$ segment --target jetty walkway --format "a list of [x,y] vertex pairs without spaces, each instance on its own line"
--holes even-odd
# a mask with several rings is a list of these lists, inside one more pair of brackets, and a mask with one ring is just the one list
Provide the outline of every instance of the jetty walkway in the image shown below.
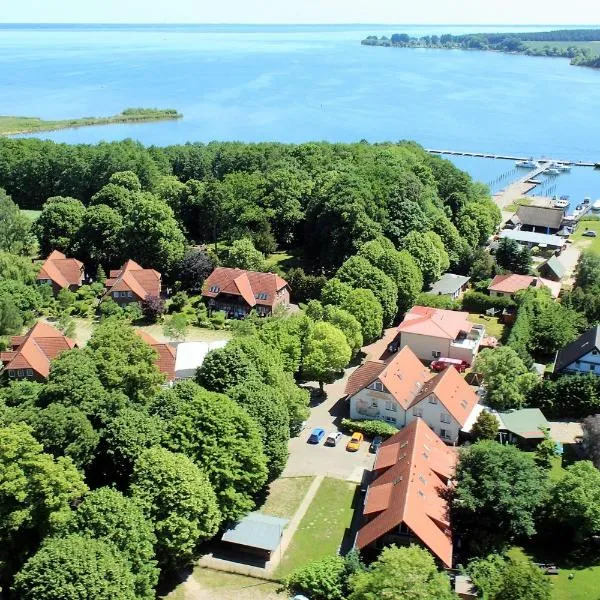
[[[426,151],[432,154],[445,155],[462,156],[503,160],[520,161],[531,160],[531,157],[527,157],[510,155],[506,155],[461,151],[438,149],[426,149]],[[598,167],[600,163],[584,161],[576,161],[576,162],[560,159],[539,158],[535,160],[539,163],[544,163],[548,164],[552,163],[557,164],[565,164],[582,167]]]

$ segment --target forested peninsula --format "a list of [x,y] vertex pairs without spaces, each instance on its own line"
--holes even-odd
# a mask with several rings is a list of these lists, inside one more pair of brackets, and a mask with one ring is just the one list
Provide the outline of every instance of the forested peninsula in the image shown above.
[[0,116],[0,135],[5,136],[65,129],[101,125],[132,123],[180,119],[184,116],[176,110],[172,109],[140,108],[128,108],[116,115],[105,117],[87,117],[58,120],[46,120],[35,117],[7,116]]
[[566,57],[570,59],[572,65],[600,68],[600,29],[581,29],[577,30],[559,30],[543,32],[493,33],[478,33],[458,35],[447,34],[412,37],[405,33],[396,33],[389,38],[385,36],[379,37],[372,35],[361,41],[362,45],[409,48],[433,48],[498,51],[508,53],[535,56]]

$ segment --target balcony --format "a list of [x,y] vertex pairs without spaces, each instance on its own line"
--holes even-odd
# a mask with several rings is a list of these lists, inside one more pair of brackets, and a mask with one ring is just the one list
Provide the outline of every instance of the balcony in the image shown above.
[[453,342],[451,342],[451,347],[468,350],[476,351],[480,344],[485,334],[485,330],[484,326],[478,324],[473,326],[468,334],[461,332]]

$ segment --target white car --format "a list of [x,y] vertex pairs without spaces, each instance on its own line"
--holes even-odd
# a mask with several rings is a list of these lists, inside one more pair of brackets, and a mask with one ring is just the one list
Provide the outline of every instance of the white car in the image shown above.
[[327,436],[325,443],[325,445],[330,446],[336,446],[337,444],[341,439],[342,438],[342,434],[338,431],[333,431],[335,432],[330,432]]

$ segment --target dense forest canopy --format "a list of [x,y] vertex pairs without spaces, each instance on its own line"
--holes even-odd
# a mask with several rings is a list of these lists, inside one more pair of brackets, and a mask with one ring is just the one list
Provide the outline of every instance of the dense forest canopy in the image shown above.
[[[399,250],[406,244],[419,245],[422,240],[406,238],[413,231],[432,234],[424,243],[436,245],[442,252],[439,263],[418,265],[434,276],[440,268],[469,263],[469,253],[492,233],[499,220],[499,212],[489,198],[489,191],[445,160],[431,156],[415,143],[353,144],[308,143],[297,145],[274,143],[198,143],[166,147],[146,147],[130,140],[94,145],[68,145],[34,139],[4,139],[0,141],[0,184],[21,208],[44,209],[36,227],[43,251],[56,247],[92,264],[113,267],[139,247],[138,258],[165,272],[183,253],[183,235],[192,243],[231,242],[248,236],[265,255],[276,249],[297,249],[309,269],[331,274],[366,242],[386,236]],[[154,255],[161,264],[152,264]]]

